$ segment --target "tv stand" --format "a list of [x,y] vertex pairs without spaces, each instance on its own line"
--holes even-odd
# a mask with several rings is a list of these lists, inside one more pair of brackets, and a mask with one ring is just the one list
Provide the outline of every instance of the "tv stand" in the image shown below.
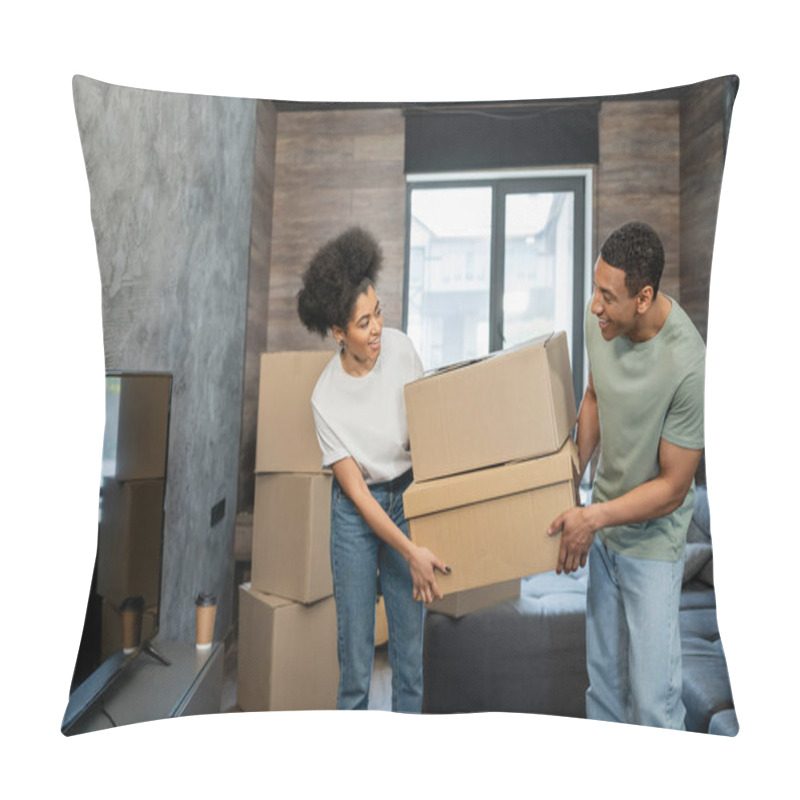
[[222,642],[214,642],[208,650],[198,650],[193,642],[188,643],[159,641],[156,648],[143,646],[140,652],[147,652],[153,659],[136,657],[122,669],[112,683],[83,710],[76,714],[72,723],[63,731],[67,736],[141,722],[190,715],[220,712],[224,666],[224,646]]
[[147,641],[142,647],[142,651],[148,654],[166,666],[170,666],[172,662],[160,653],[155,647],[151,641]]

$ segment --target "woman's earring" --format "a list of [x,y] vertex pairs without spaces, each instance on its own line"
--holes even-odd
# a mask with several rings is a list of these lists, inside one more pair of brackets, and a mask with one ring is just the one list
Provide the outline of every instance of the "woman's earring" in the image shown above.
[[342,350],[344,349],[344,341],[343,339],[339,339],[338,342],[339,349]]

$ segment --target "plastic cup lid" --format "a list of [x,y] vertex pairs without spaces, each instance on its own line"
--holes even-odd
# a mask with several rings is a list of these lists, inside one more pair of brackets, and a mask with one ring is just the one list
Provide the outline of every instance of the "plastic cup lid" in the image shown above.
[[143,597],[139,595],[140,596],[133,596],[125,598],[119,608],[124,611],[129,610],[141,610],[144,606],[144,601]]
[[210,606],[216,604],[216,597],[213,593],[207,592],[202,592],[197,595],[196,601],[196,605],[201,606]]

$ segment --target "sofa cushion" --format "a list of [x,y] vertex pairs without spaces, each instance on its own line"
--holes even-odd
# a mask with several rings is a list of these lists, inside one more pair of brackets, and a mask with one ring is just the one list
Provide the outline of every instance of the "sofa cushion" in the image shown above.
[[716,713],[734,708],[726,662],[719,637],[712,640],[703,637],[685,635],[682,639],[683,663],[683,700],[686,707],[686,727],[688,731],[704,733],[708,732],[711,719]]
[[687,542],[692,543],[711,543],[710,515],[707,491],[707,486],[696,486],[693,513],[687,533]]
[[695,578],[710,587],[714,587],[713,566],[713,556],[706,563],[699,572]]
[[736,710],[731,708],[715,713],[711,719],[708,730],[709,734],[729,736],[733,737],[737,735],[739,731],[739,725]]
[[542,598],[552,595],[574,594],[581,595],[586,595],[588,576],[588,567],[583,567],[574,572],[558,574],[554,571],[547,572],[529,576],[522,579],[521,584],[521,595]]
[[720,638],[717,624],[716,609],[710,606],[697,606],[699,607],[680,609],[680,629],[682,638],[687,639],[696,638],[714,642]]
[[710,542],[687,542],[684,555],[684,567],[683,584],[688,583],[700,575],[703,570],[711,560],[712,556],[712,550]]
[[585,716],[584,694],[588,683],[585,652],[585,572],[572,575],[543,574],[521,580],[521,597],[457,619],[434,613],[426,615],[423,654],[424,686],[423,711],[427,713],[460,713],[484,711],[522,712],[577,717]]
[[710,587],[702,581],[696,579],[684,585],[682,589],[680,600],[680,610],[695,608],[716,608],[716,602],[714,589]]

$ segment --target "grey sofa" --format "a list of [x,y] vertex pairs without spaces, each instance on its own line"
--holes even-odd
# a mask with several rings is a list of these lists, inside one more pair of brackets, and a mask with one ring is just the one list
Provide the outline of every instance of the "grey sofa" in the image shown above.
[[[457,619],[433,612],[425,617],[423,713],[460,713],[490,711],[534,713],[580,718],[585,716],[584,696],[588,682],[585,663],[585,597],[588,574],[585,568],[569,575],[544,574],[523,578],[519,598]],[[683,697],[686,708],[686,726],[689,731],[735,736],[738,730],[725,657],[717,625],[707,492],[703,486],[697,488],[693,520],[688,534],[680,617],[683,652]]]

